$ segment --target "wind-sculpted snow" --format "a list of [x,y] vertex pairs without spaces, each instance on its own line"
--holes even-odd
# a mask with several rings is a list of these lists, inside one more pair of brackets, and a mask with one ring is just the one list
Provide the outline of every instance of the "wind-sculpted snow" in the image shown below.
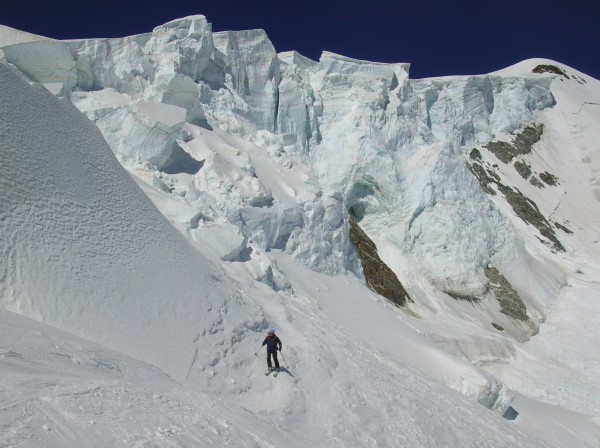
[[[118,163],[96,127],[67,101],[56,99],[41,86],[30,86],[18,79],[7,67],[0,65],[0,148],[2,159],[0,182],[1,251],[0,298],[2,307],[35,318],[96,341],[158,366],[178,381],[194,374],[193,364],[217,358],[221,349],[209,342],[220,334],[234,328],[243,333],[251,330],[238,321],[241,297],[234,284],[223,282],[226,277],[222,269],[195,251],[155,208]],[[252,315],[261,323],[260,310],[245,306],[243,323]]]
[[[150,33],[118,39],[30,42],[3,48],[4,62],[24,79],[44,84],[52,92],[73,102],[99,129],[121,164],[142,180],[141,187],[175,227],[188,237],[188,242],[208,257],[228,261],[231,267],[283,294],[294,294],[294,287],[272,253],[284,252],[315,271],[338,276],[349,271],[362,278],[360,264],[349,238],[349,216],[353,217],[414,301],[407,310],[418,318],[414,325],[447,350],[481,364],[506,363],[516,357],[515,341],[525,341],[537,332],[573,269],[552,250],[577,251],[580,236],[593,245],[596,226],[578,216],[576,197],[595,198],[569,177],[573,161],[565,155],[564,147],[590,161],[589,185],[597,185],[593,148],[594,104],[599,104],[596,81],[582,74],[560,77],[554,73],[532,71],[538,64],[548,66],[552,61],[533,61],[490,75],[413,80],[408,78],[409,65],[361,61],[326,52],[315,62],[295,52],[277,53],[263,30],[214,33],[204,16],[192,16],[159,26]],[[543,131],[525,152],[518,153],[518,165],[499,166],[494,154],[483,150],[494,142],[508,142],[538,123]],[[486,378],[479,393],[445,378],[441,379],[490,407],[505,408],[508,401],[502,386],[497,391]],[[479,150],[489,181],[481,184],[478,173],[469,169],[469,154]],[[536,220],[526,219],[522,204],[535,204]],[[552,179],[543,190],[526,179]],[[559,230],[534,225],[540,221]],[[503,279],[501,288],[490,278]],[[536,175],[524,176],[524,167]],[[112,179],[102,181],[116,189]],[[170,258],[167,264],[181,266]]]

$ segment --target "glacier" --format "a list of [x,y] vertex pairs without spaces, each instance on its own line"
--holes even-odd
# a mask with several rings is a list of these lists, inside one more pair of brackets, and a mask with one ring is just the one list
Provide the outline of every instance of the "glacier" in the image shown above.
[[[588,192],[572,174],[573,163],[561,148],[568,144],[587,154],[586,176],[597,186],[594,153],[596,106],[600,100],[596,81],[567,67],[561,74],[533,72],[534,68],[558,62],[534,59],[492,74],[410,80],[409,65],[360,61],[325,51],[317,62],[294,52],[278,53],[263,30],[216,32],[204,16],[191,16],[159,26],[149,33],[119,39],[37,40],[13,33],[0,34],[0,61],[24,81],[42,85],[63,103],[71,103],[99,129],[95,147],[104,139],[120,163],[162,214],[144,211],[147,222],[161,220],[160,230],[142,232],[156,242],[167,235],[171,248],[152,253],[150,241],[131,243],[148,249],[147,255],[121,253],[117,265],[127,265],[140,258],[159,261],[127,288],[96,297],[91,265],[88,273],[81,257],[69,262],[85,290],[69,283],[73,295],[89,297],[90,312],[76,300],[79,323],[52,311],[56,304],[38,302],[43,292],[30,275],[2,282],[12,286],[1,298],[4,308],[54,325],[159,367],[180,382],[216,384],[206,373],[223,356],[235,365],[244,337],[267,326],[262,304],[247,305],[246,282],[223,292],[213,279],[230,273],[238,279],[248,277],[268,287],[258,293],[280,298],[319,297],[319,304],[337,324],[386,347],[391,353],[485,406],[504,413],[514,394],[492,375],[539,398],[579,411],[598,412],[600,402],[588,397],[598,370],[582,364],[576,371],[579,384],[561,395],[537,390],[535,375],[524,379],[509,368],[532,361],[522,344],[545,345],[536,339],[569,289],[588,269],[575,254],[594,254],[597,207],[581,219],[578,200],[595,205],[597,191]],[[340,278],[365,283],[363,265],[349,238],[350,218],[374,241],[381,259],[396,275],[412,299],[403,310],[373,311],[336,282]],[[95,322],[96,300],[122,301],[166,275],[173,283],[157,284],[153,302],[163,305],[147,322],[111,336],[110,315]],[[425,348],[420,356],[408,355],[356,323],[322,291],[344,291],[355,312],[381,324],[381,333],[406,336],[383,316],[394,313],[445,352]],[[169,306],[163,299],[179,290],[177,314],[169,319],[181,329],[163,341],[165,333],[143,330],[143,325],[157,325]],[[203,290],[206,304],[224,293],[228,297],[225,309],[206,305],[213,317],[200,319],[205,328],[194,328],[202,312],[186,292]],[[533,127],[542,133],[506,163],[491,149],[516,146]],[[234,342],[231,350],[216,346],[209,352],[198,335],[215,339],[224,329]],[[102,181],[121,194],[133,186],[112,174]],[[184,349],[164,359],[162,354],[185,339]],[[125,219],[138,229],[148,228],[134,214]],[[29,162],[41,172],[52,160]],[[102,161],[103,171],[119,172],[112,162]],[[312,275],[320,279],[321,289],[304,281]],[[95,193],[90,190],[82,202],[93,205]],[[48,245],[48,260],[62,258]],[[89,219],[89,210],[66,226]],[[179,262],[167,259],[173,251],[182,254]],[[544,380],[561,374],[548,368]],[[148,338],[158,347],[146,354]],[[134,210],[135,198],[121,206]],[[115,265],[105,275],[119,275]],[[169,221],[179,233],[166,229]],[[58,286],[51,296],[62,296]]]

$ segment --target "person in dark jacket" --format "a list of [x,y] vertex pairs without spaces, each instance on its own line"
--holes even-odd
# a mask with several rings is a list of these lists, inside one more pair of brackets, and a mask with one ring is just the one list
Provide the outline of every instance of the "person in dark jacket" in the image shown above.
[[280,368],[277,355],[277,350],[281,351],[282,347],[282,342],[275,333],[275,329],[269,329],[267,335],[262,344],[262,346],[267,345],[267,362],[269,370],[273,370],[272,365],[271,358],[272,356],[275,366],[275,370],[279,370]]

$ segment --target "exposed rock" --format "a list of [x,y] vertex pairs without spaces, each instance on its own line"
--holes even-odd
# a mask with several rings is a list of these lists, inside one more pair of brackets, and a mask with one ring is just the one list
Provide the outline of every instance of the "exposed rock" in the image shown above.
[[[485,274],[489,281],[489,288],[500,304],[502,313],[517,320],[528,321],[526,306],[517,292],[503,275],[494,267],[485,267]],[[502,327],[498,328],[497,324],[492,323],[493,326],[498,329],[503,329]]]
[[558,183],[558,178],[550,173],[548,172],[543,172],[539,174],[540,179],[550,186],[556,186]]
[[517,160],[514,164],[514,166],[516,170],[524,179],[528,179],[532,172],[530,166],[525,162],[521,160]]
[[510,162],[514,156],[514,150],[513,146],[509,143],[499,141],[501,142],[491,142],[485,146],[489,150],[500,160],[505,163],[510,163]]
[[469,170],[473,173],[478,180],[483,190],[488,194],[492,195],[496,195],[496,191],[488,185],[495,184],[499,183],[500,179],[498,175],[492,171],[486,169],[479,163],[473,163],[469,165]]
[[484,147],[492,152],[498,159],[507,164],[511,162],[514,157],[530,153],[533,145],[539,141],[543,132],[543,124],[535,124],[530,126],[525,127],[522,132],[516,135],[512,143],[497,141],[499,142],[491,142],[484,146]]
[[474,160],[478,160],[481,161],[482,159],[482,157],[480,152],[478,149],[474,148],[470,153],[470,158]]
[[537,177],[533,176],[530,179],[530,183],[535,186],[541,189],[544,188],[545,188],[545,186]]
[[480,298],[475,296],[469,295],[463,295],[454,293],[446,292],[449,296],[456,300],[466,301],[469,302],[473,303],[477,302],[481,299]]
[[551,241],[555,249],[565,253],[565,248],[558,239],[553,229],[548,221],[541,213],[535,203],[524,195],[517,189],[513,189],[498,182],[498,189],[502,192],[514,211],[521,219],[537,228],[544,237]]
[[490,324],[496,329],[500,331],[504,331],[504,328],[500,325],[493,322]]
[[568,234],[573,234],[574,232],[570,230],[570,229],[565,226],[560,224],[561,223],[554,222],[555,227],[556,227],[564,232]]
[[[551,242],[555,250],[564,252],[565,248],[558,239],[552,226],[539,210],[536,204],[517,189],[502,184],[500,176],[490,169],[486,169],[479,160],[480,154],[477,149],[473,149],[470,154],[469,168],[478,180],[483,190],[490,195],[496,195],[498,190],[502,193],[519,218],[537,228],[541,234]],[[527,128],[515,138],[513,146],[503,142],[492,142],[484,147],[491,150],[500,159],[511,156],[505,159],[509,161],[517,154],[524,154],[526,149],[530,150],[532,144],[539,140],[543,128],[542,124]],[[530,169],[524,162],[518,161],[514,163],[516,170]],[[529,180],[532,184],[541,188],[545,186],[534,176]],[[512,148],[509,152],[496,154],[496,149],[501,148]],[[496,185],[496,189],[492,188],[492,184]]]
[[542,64],[537,66],[531,71],[534,73],[539,73],[537,74],[546,73],[551,73],[563,76],[568,79],[570,79],[568,75],[567,75],[565,71],[553,65],[546,64]]
[[412,302],[412,300],[398,279],[395,273],[379,258],[375,244],[352,218],[350,218],[350,240],[356,249],[360,258],[365,278],[369,288],[386,298],[398,306],[405,306],[406,302]]

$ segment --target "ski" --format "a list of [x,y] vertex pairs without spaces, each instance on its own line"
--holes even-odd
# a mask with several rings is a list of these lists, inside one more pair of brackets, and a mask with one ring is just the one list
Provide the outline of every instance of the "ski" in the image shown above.
[[280,370],[275,370],[273,374],[273,377],[277,377],[278,373],[279,375]]

